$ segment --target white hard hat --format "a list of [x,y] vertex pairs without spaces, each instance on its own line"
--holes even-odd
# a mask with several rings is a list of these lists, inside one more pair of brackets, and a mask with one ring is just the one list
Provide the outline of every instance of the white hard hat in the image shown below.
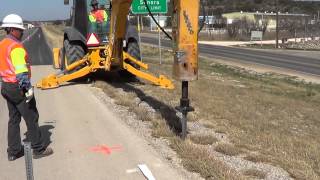
[[8,15],[3,19],[1,27],[4,28],[16,28],[20,29],[25,30],[24,25],[23,27],[23,22],[22,18],[18,15],[14,14],[9,14],[11,15]]

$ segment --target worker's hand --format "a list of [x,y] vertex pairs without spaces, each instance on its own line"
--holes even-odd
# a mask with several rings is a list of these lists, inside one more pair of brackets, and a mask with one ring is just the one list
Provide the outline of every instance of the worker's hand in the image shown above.
[[34,97],[34,89],[32,86],[25,94],[27,100],[26,101],[28,104]]

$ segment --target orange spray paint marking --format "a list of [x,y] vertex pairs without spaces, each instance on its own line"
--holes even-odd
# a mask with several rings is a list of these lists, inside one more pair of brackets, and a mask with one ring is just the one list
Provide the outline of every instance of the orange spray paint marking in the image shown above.
[[94,147],[90,148],[90,151],[104,154],[105,155],[110,155],[112,152],[117,151],[118,151],[118,152],[122,150],[122,147],[120,145],[111,147],[109,147],[106,145],[101,145]]

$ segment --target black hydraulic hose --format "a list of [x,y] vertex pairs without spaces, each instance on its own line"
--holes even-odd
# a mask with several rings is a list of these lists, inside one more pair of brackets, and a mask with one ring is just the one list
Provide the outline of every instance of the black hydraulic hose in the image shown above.
[[173,39],[159,24],[155,19],[152,13],[151,12],[151,11],[147,3],[147,0],[144,0],[146,7],[149,13],[149,14],[153,20],[156,24],[167,37],[171,40]]

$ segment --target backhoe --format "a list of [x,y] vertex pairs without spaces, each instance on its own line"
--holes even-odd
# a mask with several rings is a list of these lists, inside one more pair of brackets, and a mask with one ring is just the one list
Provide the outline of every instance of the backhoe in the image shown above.
[[[71,14],[71,26],[65,30],[63,48],[54,48],[54,67],[62,69],[59,73],[50,75],[40,81],[37,85],[38,88],[45,89],[55,88],[59,87],[62,83],[76,79],[101,69],[108,71],[117,71],[122,74],[135,76],[146,80],[163,88],[172,89],[174,88],[173,82],[163,75],[157,77],[140,69],[148,70],[148,65],[140,61],[140,51],[135,29],[128,24],[128,16],[130,9],[133,0],[99,0],[99,8],[107,13],[108,17],[108,21],[103,23],[92,23],[88,17],[91,11],[90,4],[91,0],[73,0],[73,4]],[[193,110],[189,103],[188,92],[188,81],[198,80],[198,47],[199,15],[200,0],[170,0],[173,6],[172,17],[172,37],[166,33],[172,41],[174,62],[173,63],[173,75],[176,80],[182,81],[182,96],[180,102],[180,106],[176,109],[182,113],[181,123],[182,127],[182,138],[185,138],[187,134],[187,113]],[[139,0],[145,3],[151,17],[153,16],[148,6],[150,0]],[[64,0],[64,4],[69,4],[69,0]]]

